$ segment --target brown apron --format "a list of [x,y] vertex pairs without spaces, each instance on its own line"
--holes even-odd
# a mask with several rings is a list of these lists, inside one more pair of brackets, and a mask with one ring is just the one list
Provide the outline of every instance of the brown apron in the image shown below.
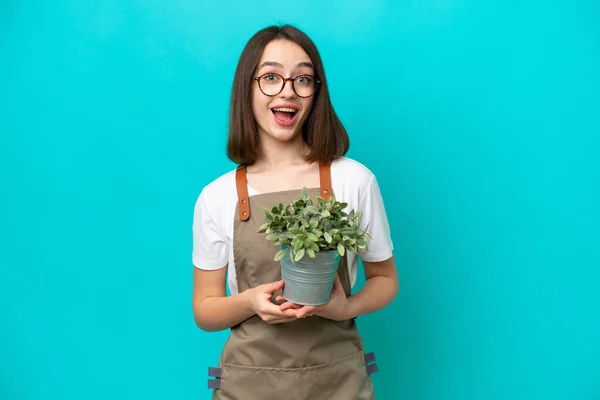
[[[218,368],[209,368],[209,387],[213,389],[213,400],[268,400],[272,399],[299,400],[339,399],[346,400],[360,399],[371,400],[375,399],[370,373],[377,371],[372,352],[366,355],[354,319],[336,321],[314,316],[286,323],[270,325],[263,321],[257,314],[230,329],[231,333],[223,349]],[[239,292],[267,283],[281,280],[280,263],[273,260],[278,248],[265,240],[265,234],[256,232],[264,222],[263,208],[271,209],[274,205],[291,203],[301,197],[301,189],[255,195],[248,197],[245,167],[239,167],[236,172],[236,179],[238,194],[233,242],[234,258]],[[327,199],[332,193],[329,165],[323,164],[320,168],[320,188],[307,189],[309,195],[315,202],[317,194]],[[346,256],[340,258],[338,273],[346,295],[350,296],[351,290]]]

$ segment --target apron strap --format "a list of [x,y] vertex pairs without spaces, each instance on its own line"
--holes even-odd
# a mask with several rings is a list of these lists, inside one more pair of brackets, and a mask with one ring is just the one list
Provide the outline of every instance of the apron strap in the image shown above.
[[321,196],[327,202],[330,197],[332,192],[331,175],[331,165],[328,163],[319,163],[320,182],[320,186]]
[[236,171],[236,184],[239,204],[239,208],[240,220],[244,221],[248,219],[250,215],[249,199],[247,187],[246,166],[239,166]]
[[[250,215],[249,196],[247,187],[246,166],[239,165],[236,170],[236,185],[239,204],[239,214],[240,220],[245,221],[249,219]],[[332,194],[331,173],[331,165],[328,163],[319,163],[320,187],[321,197],[326,201],[328,201]]]

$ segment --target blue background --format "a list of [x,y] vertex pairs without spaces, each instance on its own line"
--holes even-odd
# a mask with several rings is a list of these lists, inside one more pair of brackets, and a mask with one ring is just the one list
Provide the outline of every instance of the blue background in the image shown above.
[[457,400],[524,399],[600,399],[600,161],[600,78],[600,4],[596,1],[306,1],[297,5],[278,2],[136,1],[10,1],[0,4],[0,398],[10,400],[51,399],[208,399],[207,367],[216,363],[227,332],[205,333],[195,327],[192,315],[191,223],[194,202],[203,186],[234,167],[225,157],[228,100],[235,66],[242,48],[254,32],[271,23],[294,23],[315,40],[323,56],[336,109],[352,137],[350,156],[367,165],[377,176],[385,199],[395,243],[402,292],[390,307],[359,319],[368,350],[377,352],[380,373],[373,375],[379,399]]

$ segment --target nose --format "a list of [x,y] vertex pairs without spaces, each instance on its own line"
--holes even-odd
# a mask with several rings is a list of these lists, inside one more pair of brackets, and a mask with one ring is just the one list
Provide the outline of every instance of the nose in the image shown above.
[[280,93],[280,97],[284,98],[293,97],[296,95],[294,90],[293,87],[293,80],[290,78],[288,78],[284,80],[284,84],[283,89]]

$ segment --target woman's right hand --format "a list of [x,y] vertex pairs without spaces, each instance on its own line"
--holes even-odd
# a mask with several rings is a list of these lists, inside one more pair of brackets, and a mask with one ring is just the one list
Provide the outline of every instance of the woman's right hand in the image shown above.
[[296,310],[292,309],[281,311],[279,305],[274,304],[271,300],[273,296],[274,292],[283,288],[284,284],[284,280],[274,282],[257,286],[248,290],[247,292],[250,309],[264,321],[269,324],[275,324],[289,322],[297,319],[297,315]]

